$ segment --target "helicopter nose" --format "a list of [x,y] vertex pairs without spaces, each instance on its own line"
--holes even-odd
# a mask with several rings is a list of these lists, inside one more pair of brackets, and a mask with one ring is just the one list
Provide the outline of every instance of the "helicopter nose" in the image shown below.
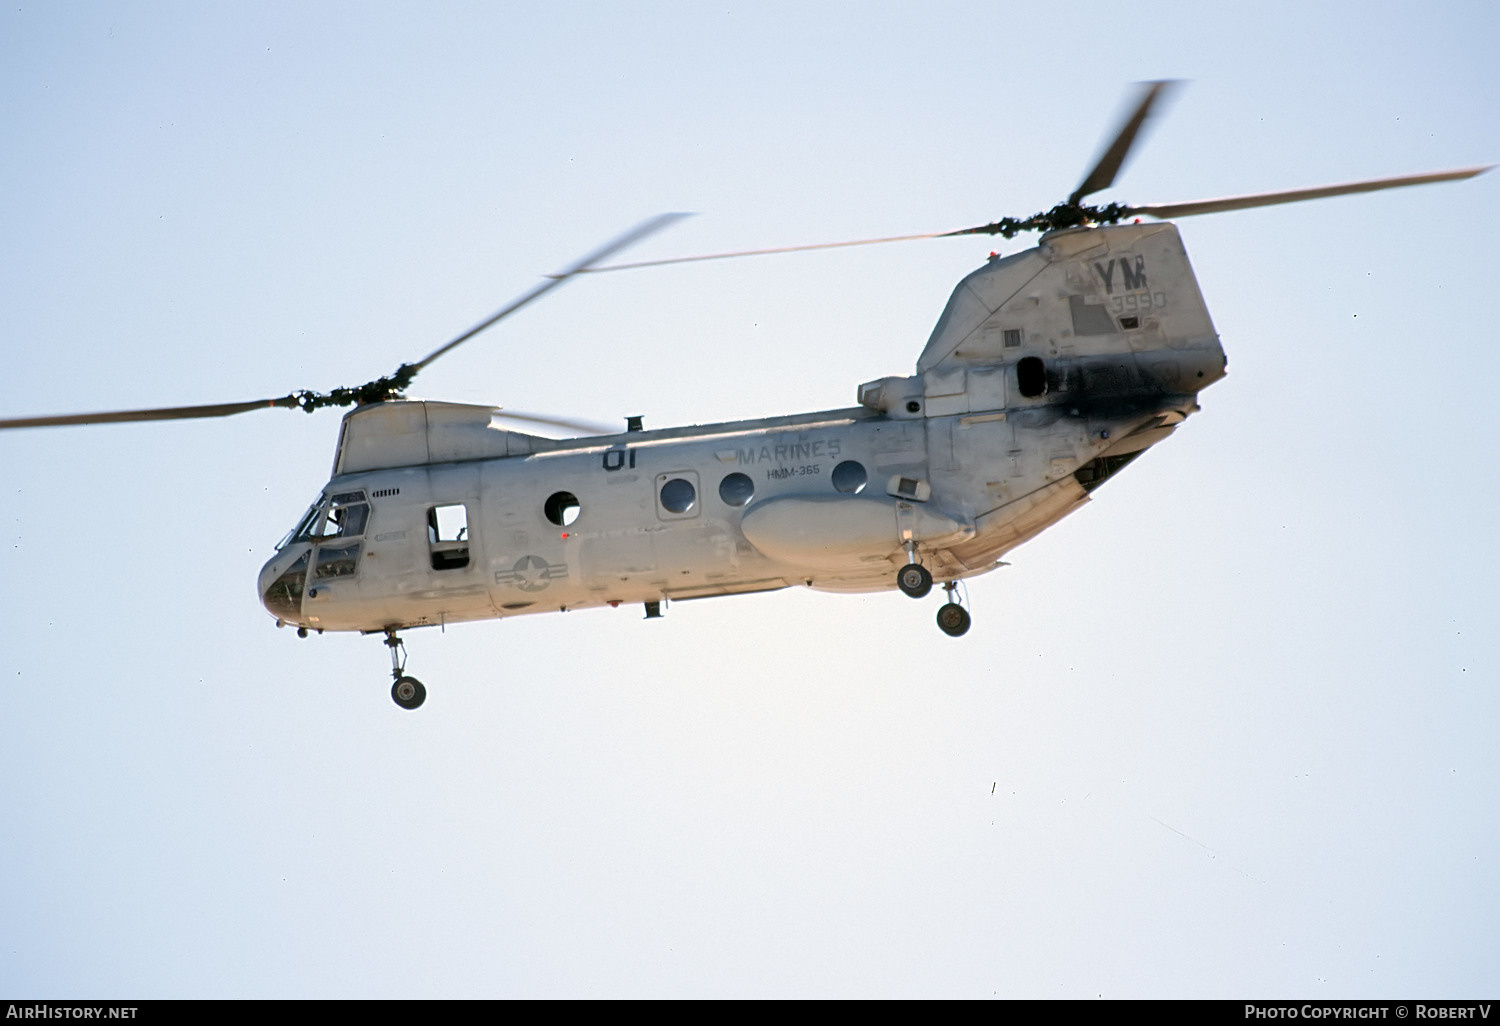
[[309,548],[288,546],[267,562],[259,573],[258,588],[264,608],[280,621],[300,623],[302,600],[310,553]]

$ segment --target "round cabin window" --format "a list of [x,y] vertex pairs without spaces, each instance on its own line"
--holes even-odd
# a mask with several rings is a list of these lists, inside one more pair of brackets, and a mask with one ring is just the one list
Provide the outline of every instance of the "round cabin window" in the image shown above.
[[838,492],[849,494],[856,494],[864,488],[867,482],[867,472],[861,463],[851,460],[840,462],[834,469],[831,477],[833,485]]
[[682,478],[673,478],[662,486],[659,497],[662,507],[669,512],[678,514],[685,513],[692,509],[696,501],[696,491],[692,483]]
[[746,505],[754,495],[754,484],[750,477],[742,473],[736,472],[728,475],[720,482],[719,493],[722,501],[729,506],[738,507]]
[[581,506],[576,496],[570,492],[560,491],[551,495],[544,504],[544,514],[549,521],[558,526],[570,526],[578,517],[581,511]]

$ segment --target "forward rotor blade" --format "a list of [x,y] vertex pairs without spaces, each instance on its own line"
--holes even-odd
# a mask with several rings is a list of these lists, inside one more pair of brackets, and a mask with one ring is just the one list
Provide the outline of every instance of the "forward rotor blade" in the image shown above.
[[478,324],[446,343],[412,366],[415,374],[448,352],[577,274],[593,269],[592,265],[677,221],[691,215],[684,213],[666,213],[649,220],[592,252],[565,270],[551,276],[545,281]]
[[1304,189],[1245,195],[1190,202],[1126,207],[1124,216],[1144,215],[1164,219],[1237,210],[1416,185],[1472,178],[1491,169],[1494,165],[1438,172],[1398,176]]
[[559,428],[565,430],[576,431],[586,435],[608,435],[620,433],[620,429],[615,426],[609,426],[587,421],[515,411],[500,407],[494,415],[499,419]]
[[[430,354],[417,364],[404,365],[392,376],[354,388],[337,389],[327,394],[303,391],[279,398],[239,403],[174,407],[153,409],[0,419],[0,429],[223,417],[258,409],[276,407],[299,408],[309,412],[323,406],[341,406],[364,402],[377,402],[400,394],[416,373],[441,356],[523,306],[592,265],[687,215],[680,213],[668,213],[649,220],[594,251]],[[583,422],[507,413],[509,418],[593,433],[610,433],[611,429]]]
[[122,422],[217,418],[262,409],[278,407],[296,408],[298,404],[294,395],[280,398],[228,404],[205,405],[79,414],[0,419],[0,430],[16,428],[117,423]]
[[1142,84],[1144,92],[1134,111],[1124,122],[1094,167],[1067,200],[1068,205],[1077,205],[1082,198],[1108,187],[1112,184],[1127,158],[1138,134],[1150,115],[1153,106],[1163,94],[1177,83],[1173,80],[1165,80]]
[[742,257],[808,251],[943,237],[955,233],[949,232],[928,233],[825,243],[766,248],[727,252],[584,268],[578,273],[597,273]]

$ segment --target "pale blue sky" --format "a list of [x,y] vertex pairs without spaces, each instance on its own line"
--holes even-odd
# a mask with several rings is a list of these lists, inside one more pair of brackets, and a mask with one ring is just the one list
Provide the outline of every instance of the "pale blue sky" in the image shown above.
[[[930,602],[796,592],[676,605],[657,623],[628,608],[413,632],[407,648],[432,697],[418,715],[395,709],[379,639],[279,633],[255,598],[255,571],[327,477],[339,416],[276,411],[213,422],[11,432],[0,438],[0,602],[10,687],[0,723],[0,993],[55,996],[1476,996],[1493,994],[1500,957],[1500,779],[1493,459],[1495,176],[1467,183],[1182,221],[1182,232],[1231,362],[1198,417],[970,591],[976,627],[959,641],[935,630]],[[1077,185],[1134,80],[1188,78],[1108,198],[1146,204],[1500,161],[1495,6],[1477,1],[1396,13],[1361,5],[1146,3],[1012,4],[500,5],[50,4],[0,12],[0,267],[1,415],[234,400],[362,382],[418,357],[625,227],[668,209],[699,214],[637,250],[644,257],[947,229],[1045,208]],[[950,289],[994,244],[944,240],[626,274],[574,282],[428,370],[417,394],[660,426],[851,405],[859,382],[910,371]]]

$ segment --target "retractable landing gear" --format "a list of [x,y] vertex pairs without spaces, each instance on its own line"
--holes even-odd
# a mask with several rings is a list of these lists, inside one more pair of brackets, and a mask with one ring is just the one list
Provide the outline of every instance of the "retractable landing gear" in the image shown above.
[[405,659],[404,644],[397,635],[395,629],[386,629],[385,643],[390,650],[394,683],[391,690],[392,697],[396,704],[404,709],[413,710],[421,706],[426,698],[426,688],[418,679],[404,675]]
[[947,636],[958,637],[964,635],[971,626],[971,616],[956,600],[956,593],[957,582],[948,582],[943,585],[948,600],[938,611],[936,618],[939,627]]

